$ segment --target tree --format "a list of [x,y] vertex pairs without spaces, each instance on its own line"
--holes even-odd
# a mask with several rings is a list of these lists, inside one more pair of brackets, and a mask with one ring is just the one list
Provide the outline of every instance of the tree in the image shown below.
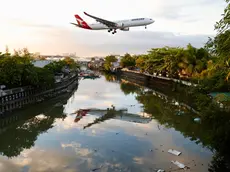
[[131,54],[126,53],[121,59],[120,65],[122,66],[120,67],[135,67],[136,61],[135,63],[135,58],[130,55]]
[[40,68],[36,68],[32,63],[32,59],[31,55],[27,49],[19,50],[14,50],[14,52],[11,56],[8,51],[7,47],[6,53],[1,55],[4,58],[0,58],[0,83],[5,85],[8,87],[6,88],[11,88],[30,85],[36,87],[48,87],[54,84],[54,75],[53,71],[49,71],[45,69]]
[[[217,35],[213,38],[209,38],[208,42],[206,43],[205,47],[211,54],[215,56],[216,59],[214,60],[215,62],[207,71],[207,72],[211,72],[213,73],[217,71],[222,70],[223,72],[221,73],[226,73],[225,79],[228,81],[230,74],[230,66],[229,61],[230,53],[229,48],[230,50],[230,29],[229,31],[230,25],[230,0],[225,0],[227,4],[226,8],[224,10],[224,14],[223,12],[222,17],[215,25],[215,30],[217,31]],[[228,83],[227,81],[226,84]]]
[[136,67],[140,68],[140,71],[143,72],[145,71],[146,61],[148,58],[148,56],[146,55],[141,55],[138,57],[137,58],[135,62],[136,63]]
[[110,69],[112,65],[113,62],[117,62],[119,60],[113,55],[108,55],[110,56],[106,56],[105,59],[104,68],[106,71],[110,71]]
[[221,15],[224,16],[220,19],[221,20],[217,22],[216,21],[215,28],[218,32],[218,33],[222,33],[228,30],[229,30],[230,24],[230,0],[225,0],[226,2],[227,4],[228,2],[227,6],[224,10],[224,14]]

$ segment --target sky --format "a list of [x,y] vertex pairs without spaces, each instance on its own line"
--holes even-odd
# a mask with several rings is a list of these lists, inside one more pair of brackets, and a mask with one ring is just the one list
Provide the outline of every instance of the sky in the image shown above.
[[[61,0],[41,0],[37,1],[25,0],[8,0],[1,3],[0,18],[1,25],[0,28],[0,51],[4,51],[7,44],[10,50],[27,47],[30,52],[38,52],[44,55],[53,55],[67,53],[76,53],[76,55],[81,57],[102,56],[110,54],[117,54],[121,55],[125,53],[136,54],[146,53],[151,48],[167,46],[185,46],[189,43],[196,47],[202,47],[207,40],[209,36],[215,36],[214,24],[220,19],[226,5],[225,0],[194,0],[190,1],[186,0],[120,0],[113,1],[103,0],[86,0],[82,1],[72,0],[65,1]],[[84,15],[84,11],[95,16],[109,20],[117,20],[137,18],[142,17],[151,18],[156,21],[146,28],[142,27],[132,28],[128,32],[119,30],[116,34],[107,33],[107,30],[97,31],[91,31],[75,27],[69,22],[76,22],[73,14],[78,14],[88,23],[92,23],[96,21]]]

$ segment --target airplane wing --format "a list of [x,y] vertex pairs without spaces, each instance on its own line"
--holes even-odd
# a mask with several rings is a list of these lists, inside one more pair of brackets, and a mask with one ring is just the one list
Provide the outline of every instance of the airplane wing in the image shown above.
[[117,27],[117,23],[113,22],[103,19],[93,16],[85,12],[84,13],[84,14],[90,17],[103,24],[109,27]]

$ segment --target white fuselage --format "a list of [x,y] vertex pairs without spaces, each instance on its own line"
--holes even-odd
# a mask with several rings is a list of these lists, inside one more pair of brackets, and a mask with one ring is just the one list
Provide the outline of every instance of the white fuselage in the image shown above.
[[113,21],[119,25],[116,27],[109,27],[101,23],[97,23],[89,24],[89,26],[92,30],[96,30],[113,29],[123,29],[131,27],[144,26],[146,26],[150,24],[155,23],[153,22],[155,21],[150,18],[138,18],[134,19],[124,20],[115,21]]

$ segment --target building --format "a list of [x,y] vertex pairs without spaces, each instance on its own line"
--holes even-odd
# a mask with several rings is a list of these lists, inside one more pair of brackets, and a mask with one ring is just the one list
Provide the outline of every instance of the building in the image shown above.
[[87,63],[89,64],[87,66],[90,68],[98,69],[103,67],[104,65],[104,59],[102,58],[97,59],[93,60]]

